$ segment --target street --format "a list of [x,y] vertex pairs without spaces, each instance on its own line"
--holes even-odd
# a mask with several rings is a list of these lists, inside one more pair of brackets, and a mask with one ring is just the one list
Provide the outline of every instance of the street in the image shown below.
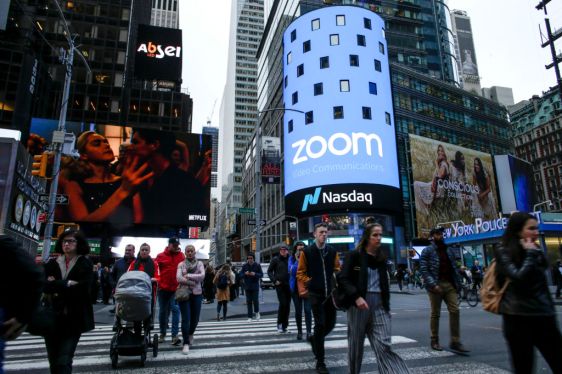
[[[296,329],[291,318],[289,334],[278,334],[276,330],[276,296],[274,290],[265,290],[264,303],[260,305],[263,318],[258,322],[246,322],[244,299],[239,298],[229,304],[229,320],[216,322],[215,304],[203,305],[201,320],[195,335],[195,341],[188,356],[181,355],[181,348],[170,345],[170,335],[160,347],[159,356],[155,358],[149,353],[145,368],[140,368],[138,357],[119,357],[119,371],[141,373],[204,373],[215,372],[242,373],[314,373],[314,360],[309,346],[305,341],[296,341]],[[501,317],[482,311],[480,304],[473,308],[461,303],[461,330],[463,343],[472,350],[470,356],[460,356],[448,351],[439,352],[429,349],[429,304],[424,291],[416,290],[409,293],[392,293],[391,298],[393,321],[393,336],[394,348],[406,361],[413,373],[506,373],[510,371],[507,352],[501,331]],[[96,305],[96,329],[82,336],[74,360],[74,372],[85,373],[112,373],[109,355],[109,344],[112,336],[110,315],[108,311],[112,306]],[[48,372],[48,364],[42,339],[26,334],[6,347],[6,362],[5,369],[9,372],[43,373]],[[338,312],[337,325],[326,341],[327,365],[331,373],[347,373],[346,313]],[[375,358],[366,340],[366,345],[362,373],[377,372]],[[441,320],[441,342],[443,346],[448,345],[448,317],[444,308]],[[536,366],[539,372],[550,372],[541,357]]]

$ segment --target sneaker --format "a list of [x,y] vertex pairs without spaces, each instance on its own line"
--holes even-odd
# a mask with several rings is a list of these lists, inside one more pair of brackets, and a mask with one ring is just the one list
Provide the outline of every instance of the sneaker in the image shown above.
[[449,348],[454,351],[456,351],[462,353],[468,353],[471,351],[467,349],[459,342],[454,342],[450,344]]
[[317,362],[316,367],[316,372],[320,374],[328,374],[329,372],[324,362]]
[[434,350],[438,351],[442,351],[443,349],[440,345],[438,340],[436,339],[432,339],[431,342],[431,348]]
[[260,314],[258,311],[255,315],[256,321],[260,321]]
[[158,341],[159,343],[163,343],[165,339],[165,334],[160,334],[159,337]]
[[278,325],[277,328],[277,332],[280,334],[284,333],[284,331],[281,325]]
[[173,336],[172,338],[171,345],[178,346],[181,344],[182,340],[177,336]]
[[188,338],[188,344],[190,347],[193,343],[194,338],[193,335],[189,335]]
[[182,354],[187,355],[189,352],[189,346],[190,345],[187,344],[183,345],[182,352]]
[[252,322],[253,320],[251,317],[247,319],[247,322]]

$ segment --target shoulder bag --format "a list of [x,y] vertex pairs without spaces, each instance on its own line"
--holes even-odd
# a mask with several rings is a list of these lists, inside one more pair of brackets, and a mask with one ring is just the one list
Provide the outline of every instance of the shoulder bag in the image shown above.
[[509,278],[506,279],[504,284],[501,288],[497,282],[496,267],[496,260],[492,261],[485,274],[480,292],[480,296],[482,304],[484,310],[492,313],[499,314],[502,297],[510,282]]

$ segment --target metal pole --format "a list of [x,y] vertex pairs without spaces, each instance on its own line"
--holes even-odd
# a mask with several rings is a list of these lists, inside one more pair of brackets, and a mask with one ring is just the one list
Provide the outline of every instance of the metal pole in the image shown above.
[[257,263],[261,263],[261,237],[260,239],[261,232],[261,138],[262,134],[261,127],[258,126],[256,133],[256,149],[255,172],[255,186],[256,190],[254,207],[255,205],[256,229],[256,243],[255,260]]
[[[64,138],[61,142],[53,142],[54,159],[53,170],[53,176],[50,188],[49,196],[47,220],[44,233],[43,252],[42,261],[46,262],[49,260],[54,219],[54,212],[56,205],[56,197],[57,193],[62,149],[64,142]],[[66,73],[60,112],[59,118],[58,131],[64,134],[66,130],[65,126],[70,86],[72,75],[72,67],[74,55],[74,42],[69,38],[70,44],[67,56],[65,58]]]

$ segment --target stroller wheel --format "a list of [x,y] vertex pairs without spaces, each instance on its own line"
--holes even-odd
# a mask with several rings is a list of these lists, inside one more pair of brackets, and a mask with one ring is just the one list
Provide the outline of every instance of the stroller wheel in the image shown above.
[[158,353],[158,343],[159,345],[158,338],[159,338],[158,334],[154,334],[152,343],[153,357],[157,357]]
[[118,367],[118,354],[116,353],[111,353],[111,364],[113,369],[117,369]]
[[145,362],[147,357],[145,352],[141,353],[141,367],[144,367],[145,366]]

